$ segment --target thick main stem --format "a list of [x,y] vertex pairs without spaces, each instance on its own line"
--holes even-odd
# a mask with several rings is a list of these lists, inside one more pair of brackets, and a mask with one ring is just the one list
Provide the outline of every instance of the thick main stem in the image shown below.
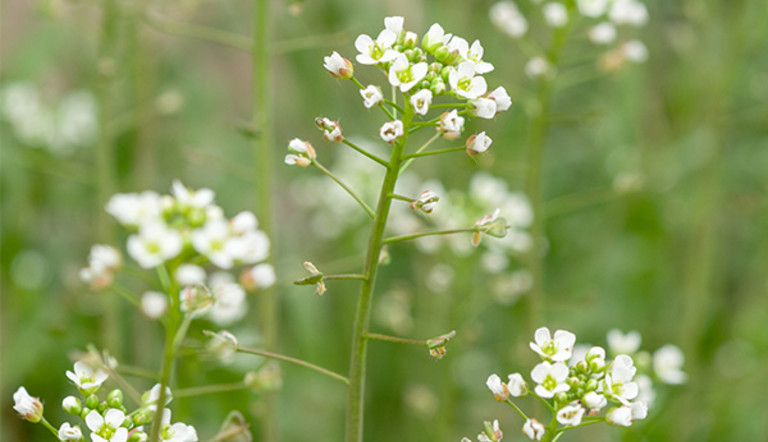
[[[256,180],[258,199],[258,213],[263,231],[271,238],[274,238],[272,211],[272,174],[273,118],[271,56],[271,37],[270,0],[253,0],[253,43],[252,50],[253,122],[260,132],[253,142],[257,173]],[[265,348],[271,352],[276,346],[278,308],[274,288],[268,288],[260,294],[260,317]],[[266,394],[266,406],[262,421],[262,441],[274,442],[279,439],[276,404],[277,396],[271,392]]]
[[372,302],[372,298],[382,245],[384,232],[392,201],[391,193],[393,193],[403,159],[403,155],[413,114],[413,110],[405,99],[405,111],[402,117],[404,128],[404,134],[394,145],[390,160],[380,193],[372,229],[370,234],[366,256],[364,274],[366,278],[362,282],[354,326],[349,373],[349,382],[346,419],[346,442],[361,442],[363,435],[364,407],[366,367],[367,336],[370,319],[370,313]]
[[[528,142],[527,156],[528,170],[526,177],[526,191],[530,200],[533,213],[533,222],[531,228],[533,244],[527,255],[526,259],[533,283],[528,298],[529,313],[528,317],[530,329],[538,327],[542,319],[542,306],[544,302],[544,258],[545,230],[542,206],[543,197],[541,187],[544,149],[545,149],[550,116],[550,105],[553,82],[550,78],[540,79],[537,95],[538,111],[531,121]],[[556,72],[564,45],[573,22],[575,4],[568,2],[570,20],[566,26],[556,30],[547,57],[553,71]]]

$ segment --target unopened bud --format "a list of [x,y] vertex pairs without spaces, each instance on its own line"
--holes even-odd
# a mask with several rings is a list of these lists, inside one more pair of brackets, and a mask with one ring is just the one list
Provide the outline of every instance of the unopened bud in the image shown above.
[[434,191],[426,190],[421,193],[417,199],[411,202],[410,207],[413,210],[419,210],[426,214],[430,214],[434,209],[437,205],[440,198]]
[[98,408],[99,404],[99,399],[97,395],[93,394],[90,394],[86,399],[86,406],[89,408],[94,409]]
[[108,404],[110,408],[118,408],[122,407],[123,401],[123,392],[119,389],[115,389],[109,393],[107,398]]
[[68,413],[76,416],[81,414],[82,409],[82,404],[80,400],[74,396],[66,396],[62,402],[62,408]]
[[214,303],[215,299],[212,293],[205,287],[201,285],[194,286],[188,286],[181,290],[180,294],[181,310],[186,313],[193,316],[198,316],[206,312]]

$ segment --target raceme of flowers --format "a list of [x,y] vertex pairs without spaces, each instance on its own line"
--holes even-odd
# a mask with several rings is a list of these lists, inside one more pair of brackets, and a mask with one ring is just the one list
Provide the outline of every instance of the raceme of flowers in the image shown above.
[[[20,387],[13,395],[15,409],[22,418],[34,423],[43,422],[62,441],[121,442],[135,442],[148,440],[149,428],[158,408],[157,402],[160,395],[159,383],[142,395],[140,405],[130,413],[123,402],[124,392],[120,389],[114,389],[105,394],[101,389],[109,377],[108,370],[115,370],[118,364],[112,359],[108,366],[91,366],[91,361],[81,360],[76,362],[72,371],[67,371],[66,376],[77,389],[78,395],[70,395],[62,400],[61,407],[80,422],[64,422],[57,429],[43,417],[44,408],[40,399],[30,395],[24,387]],[[164,407],[173,399],[169,388],[166,393],[166,400],[162,407],[162,416],[159,440],[173,442],[194,442],[199,441],[195,427],[180,422],[172,423],[170,409]]]
[[[140,304],[145,315],[152,319],[157,319],[164,315],[169,305],[168,296],[177,296],[182,312],[195,317],[205,315],[219,325],[228,325],[242,318],[247,311],[246,292],[268,288],[276,281],[273,266],[263,262],[269,255],[270,241],[258,227],[258,222],[253,213],[245,211],[227,219],[222,208],[214,204],[214,192],[209,189],[191,190],[178,181],[174,181],[171,195],[161,195],[151,191],[114,195],[107,204],[106,209],[119,223],[132,232],[126,243],[127,254],[143,269],[161,268],[172,280],[176,292],[149,290],[141,296]],[[80,271],[80,278],[94,290],[103,290],[112,286],[116,272],[124,265],[122,255],[118,249],[109,245],[94,245],[89,256],[88,266]],[[245,266],[238,281],[228,271],[238,266]]]
[[[546,326],[536,330],[533,341],[528,345],[542,360],[530,372],[531,384],[527,382],[521,373],[510,373],[505,380],[496,374],[490,375],[485,383],[497,401],[508,403],[525,420],[521,431],[532,440],[551,440],[561,433],[578,426],[604,422],[616,426],[629,427],[633,422],[646,418],[652,396],[650,378],[642,372],[648,369],[646,361],[640,360],[638,365],[630,354],[638,355],[640,359],[646,359],[638,352],[640,343],[639,333],[633,332],[626,335],[616,330],[609,331],[609,353],[602,347],[576,346],[576,335],[564,330],[556,330],[553,334]],[[658,379],[671,384],[680,383],[685,380],[685,374],[682,370],[683,356],[678,348],[670,345],[659,350],[653,359],[653,365]],[[526,414],[512,399],[534,396],[547,403],[547,407],[553,413],[553,418],[539,420]],[[482,441],[496,441],[502,438],[497,424],[486,423],[486,431],[477,438]]]
[[[572,25],[578,13],[579,31],[583,22],[590,23],[583,32],[591,44],[604,50],[598,61],[599,68],[608,71],[617,70],[629,63],[644,63],[648,57],[648,49],[642,41],[630,36],[633,29],[640,28],[647,24],[649,15],[646,5],[640,0],[579,0],[571,1],[553,0],[549,1],[539,0],[532,1],[535,5],[527,18],[513,1],[504,0],[493,5],[489,11],[490,21],[503,33],[515,39],[528,37],[529,20],[540,20],[555,31]],[[524,69],[527,76],[533,79],[550,78],[556,74],[548,59],[542,54],[533,57],[527,62]]]
[[[493,65],[483,60],[484,50],[478,39],[471,43],[461,37],[446,33],[438,23],[433,24],[421,39],[415,32],[404,30],[404,17],[386,17],[385,28],[374,38],[366,34],[358,36],[354,45],[358,52],[355,58],[358,64],[378,67],[385,74],[390,86],[395,87],[401,92],[404,102],[399,104],[409,108],[419,117],[425,117],[440,97],[450,97],[460,100],[455,109],[442,108],[441,114],[428,122],[446,139],[456,139],[463,131],[466,116],[490,119],[511,106],[511,100],[503,86],[490,90],[483,74],[493,71]],[[358,84],[364,108],[392,106],[395,110],[397,105],[384,99],[381,86],[371,84],[364,87],[354,76],[354,64],[335,51],[324,59],[324,67],[336,78],[353,80]],[[289,153],[285,158],[285,164],[307,166],[316,158],[315,150],[308,142],[295,138],[289,144]],[[385,143],[392,144],[405,135],[403,131],[403,122],[387,111],[393,118],[380,126],[379,135]],[[341,126],[338,122],[323,117],[316,120],[316,124],[323,132],[325,141],[344,142]],[[486,152],[492,143],[492,138],[482,132],[468,137],[465,144],[467,153],[473,156]]]

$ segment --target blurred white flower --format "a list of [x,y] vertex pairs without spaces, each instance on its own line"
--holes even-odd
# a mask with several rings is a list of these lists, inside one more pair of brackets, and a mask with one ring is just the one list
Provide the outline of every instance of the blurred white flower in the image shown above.
[[623,406],[610,409],[606,415],[606,422],[611,425],[629,427],[632,423],[632,412],[630,406]]
[[276,276],[274,268],[271,264],[258,264],[243,271],[240,278],[240,282],[246,290],[253,291],[267,289],[276,283]]
[[630,40],[621,45],[620,49],[626,60],[635,63],[642,63],[648,60],[648,50],[645,44],[638,40]]
[[687,378],[687,374],[681,370],[684,363],[684,353],[676,346],[670,344],[662,347],[655,352],[653,356],[653,366],[656,376],[663,382],[669,384],[681,384],[685,382]]
[[609,22],[602,22],[589,29],[588,34],[589,39],[592,43],[600,45],[606,45],[612,43],[616,40],[617,31],[614,25]]
[[167,296],[163,293],[155,291],[146,291],[141,297],[141,311],[150,319],[156,320],[163,316],[167,310],[168,306],[168,301]]
[[643,2],[636,0],[613,0],[612,4],[610,8],[609,17],[616,25],[628,25],[638,27],[644,26],[648,20],[648,10]]
[[633,354],[638,351],[642,342],[642,335],[637,331],[630,331],[625,334],[617,329],[610,329],[607,334],[607,341],[609,350],[614,354]]
[[152,268],[161,265],[166,261],[175,257],[180,253],[183,247],[183,241],[181,235],[178,231],[168,228],[164,223],[158,222],[152,222],[141,226],[138,233],[133,235],[129,236],[127,243],[127,249],[132,258],[143,268]]
[[384,21],[385,25],[385,29],[393,33],[398,36],[402,33],[404,24],[404,17],[400,16],[391,16],[389,17],[385,17]]
[[178,284],[183,286],[203,284],[205,282],[206,274],[205,270],[199,266],[187,263],[179,265],[175,273],[175,277]]
[[542,57],[537,56],[530,59],[526,64],[524,69],[527,76],[531,79],[539,79],[551,76],[552,72],[551,67],[549,63],[546,59]]
[[607,11],[609,4],[609,0],[577,0],[577,6],[581,14],[585,16],[595,18],[604,15]]
[[208,312],[208,315],[212,321],[221,326],[227,326],[243,318],[247,312],[246,294],[242,286],[236,283],[228,283],[218,286],[211,285],[212,293],[215,299],[214,303]]
[[524,35],[528,29],[528,24],[525,18],[514,3],[510,1],[501,1],[493,5],[488,12],[492,23],[503,32],[513,38],[518,38]]
[[132,227],[138,227],[143,224],[159,221],[162,214],[162,206],[160,197],[157,193],[150,191],[146,191],[138,194],[117,194],[111,197],[106,206],[106,211],[111,215],[116,218],[119,223],[125,226]]
[[549,2],[544,5],[542,11],[549,27],[560,28],[564,26],[568,23],[568,12],[566,7],[564,4],[555,2]]
[[214,192],[210,189],[205,188],[194,191],[186,187],[178,180],[174,180],[172,184],[172,194],[178,203],[183,207],[199,208],[200,209],[204,208],[212,203],[215,196]]

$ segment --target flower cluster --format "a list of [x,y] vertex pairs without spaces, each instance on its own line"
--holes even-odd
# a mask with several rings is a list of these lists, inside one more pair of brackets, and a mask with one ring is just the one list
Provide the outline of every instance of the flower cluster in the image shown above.
[[22,143],[30,147],[44,148],[52,153],[65,155],[71,153],[78,148],[91,145],[96,139],[98,121],[96,105],[93,95],[86,91],[76,91],[65,95],[58,103],[46,103],[36,86],[30,83],[11,83],[4,86],[0,92],[0,114],[9,124],[15,137]]
[[[487,82],[483,75],[495,69],[492,64],[483,60],[484,50],[478,39],[471,43],[461,37],[448,33],[436,22],[420,40],[416,33],[404,29],[404,17],[388,17],[384,20],[385,28],[374,38],[366,34],[358,36],[354,45],[358,52],[355,58],[359,64],[378,67],[385,74],[390,86],[399,89],[403,96],[403,100],[416,116],[426,116],[432,107],[434,101],[441,97],[452,97],[461,101],[455,104],[456,109],[448,109],[437,118],[428,122],[446,139],[455,139],[463,132],[465,119],[462,115],[491,119],[511,106],[511,100],[503,86],[489,91]],[[364,108],[382,107],[391,119],[380,127],[379,135],[384,142],[392,144],[405,135],[403,121],[395,117],[397,110],[403,110],[398,104],[384,99],[381,87],[373,84],[365,86],[356,80],[352,63],[335,51],[324,59],[324,67],[336,78],[353,80],[359,85]],[[291,153],[286,159],[287,164],[303,166],[313,159],[314,151],[310,154],[303,148],[296,149],[304,141],[296,139],[288,146]],[[315,123],[324,131],[324,140],[339,142],[343,140],[339,123],[325,118],[318,118]],[[481,132],[467,139],[467,152],[472,155],[487,152],[492,139]],[[388,111],[387,106],[391,106],[396,112]]]
[[[24,387],[20,387],[13,395],[15,409],[22,418],[34,423],[43,422],[62,441],[120,442],[138,442],[148,440],[149,427],[158,409],[157,401],[160,395],[160,384],[156,385],[142,396],[140,407],[129,413],[123,402],[124,392],[120,389],[115,389],[106,394],[100,394],[104,383],[108,380],[109,376],[106,370],[115,367],[95,366],[90,365],[90,361],[80,360],[75,363],[73,371],[67,371],[66,376],[77,388],[79,396],[67,396],[61,403],[62,408],[69,414],[82,420],[81,425],[64,422],[57,430],[43,418],[43,406],[40,400],[29,395]],[[171,424],[171,410],[165,407],[171,400],[170,390],[167,390],[165,403],[162,408],[162,418],[160,432],[160,440],[174,442],[194,442],[199,441],[195,427],[179,422]]]
[[[246,311],[246,290],[253,291],[266,288],[275,283],[274,269],[270,264],[262,263],[268,256],[271,241],[258,227],[258,222],[253,213],[244,211],[227,220],[222,208],[214,204],[214,192],[209,189],[191,190],[178,181],[174,181],[171,195],[161,195],[151,191],[113,195],[105,209],[122,225],[133,232],[127,239],[126,250],[141,268],[148,269],[159,267],[167,271],[172,281],[171,287],[177,287],[181,311],[197,317],[207,312],[209,318],[218,324],[226,325],[242,318]],[[88,266],[80,271],[80,278],[95,290],[106,289],[113,284],[115,272],[122,266],[122,256],[116,248],[106,245],[94,245],[91,251]],[[168,309],[170,294],[151,290],[144,293],[141,298],[142,311],[152,319],[160,318]],[[240,274],[240,284],[226,271],[240,265],[249,266]],[[206,266],[212,270],[209,275]]]
[[[497,401],[510,404],[525,421],[522,430],[531,440],[542,440],[546,434],[549,440],[574,427],[603,422],[617,426],[629,426],[636,420],[645,419],[648,412],[647,394],[643,391],[646,387],[637,376],[639,370],[630,354],[618,353],[611,359],[604,348],[597,346],[581,349],[576,347],[576,336],[570,332],[558,329],[553,335],[547,327],[536,329],[533,342],[528,345],[543,360],[531,370],[530,376],[534,386],[529,385],[520,373],[509,374],[505,383],[497,374],[490,375],[485,383]],[[546,427],[540,421],[525,414],[511,399],[524,397],[530,395],[546,402],[554,417]],[[682,380],[684,376],[680,369],[682,354],[672,355],[673,351],[662,349],[659,365],[667,379]],[[624,335],[619,332],[611,331],[611,352],[627,350],[631,354],[640,347],[635,335]],[[608,408],[604,416],[599,415],[604,408]]]
[[[576,19],[575,15],[580,14],[582,21],[590,22],[589,27],[585,30],[587,39],[597,47],[607,49],[599,59],[598,64],[601,69],[611,71],[619,69],[628,63],[642,63],[648,59],[648,49],[642,41],[634,38],[621,36],[630,33],[632,29],[644,26],[648,21],[649,16],[647,6],[640,0],[576,0],[573,5],[557,0],[544,1],[540,0],[532,2],[540,6],[533,10],[528,18],[520,11],[514,2],[505,0],[495,4],[489,11],[491,22],[504,33],[513,38],[522,38],[527,34],[529,26],[528,19],[540,19],[549,27],[555,29],[564,28]],[[527,62],[525,69],[526,75],[534,79],[551,77],[556,74],[548,59],[542,56],[535,56]]]

